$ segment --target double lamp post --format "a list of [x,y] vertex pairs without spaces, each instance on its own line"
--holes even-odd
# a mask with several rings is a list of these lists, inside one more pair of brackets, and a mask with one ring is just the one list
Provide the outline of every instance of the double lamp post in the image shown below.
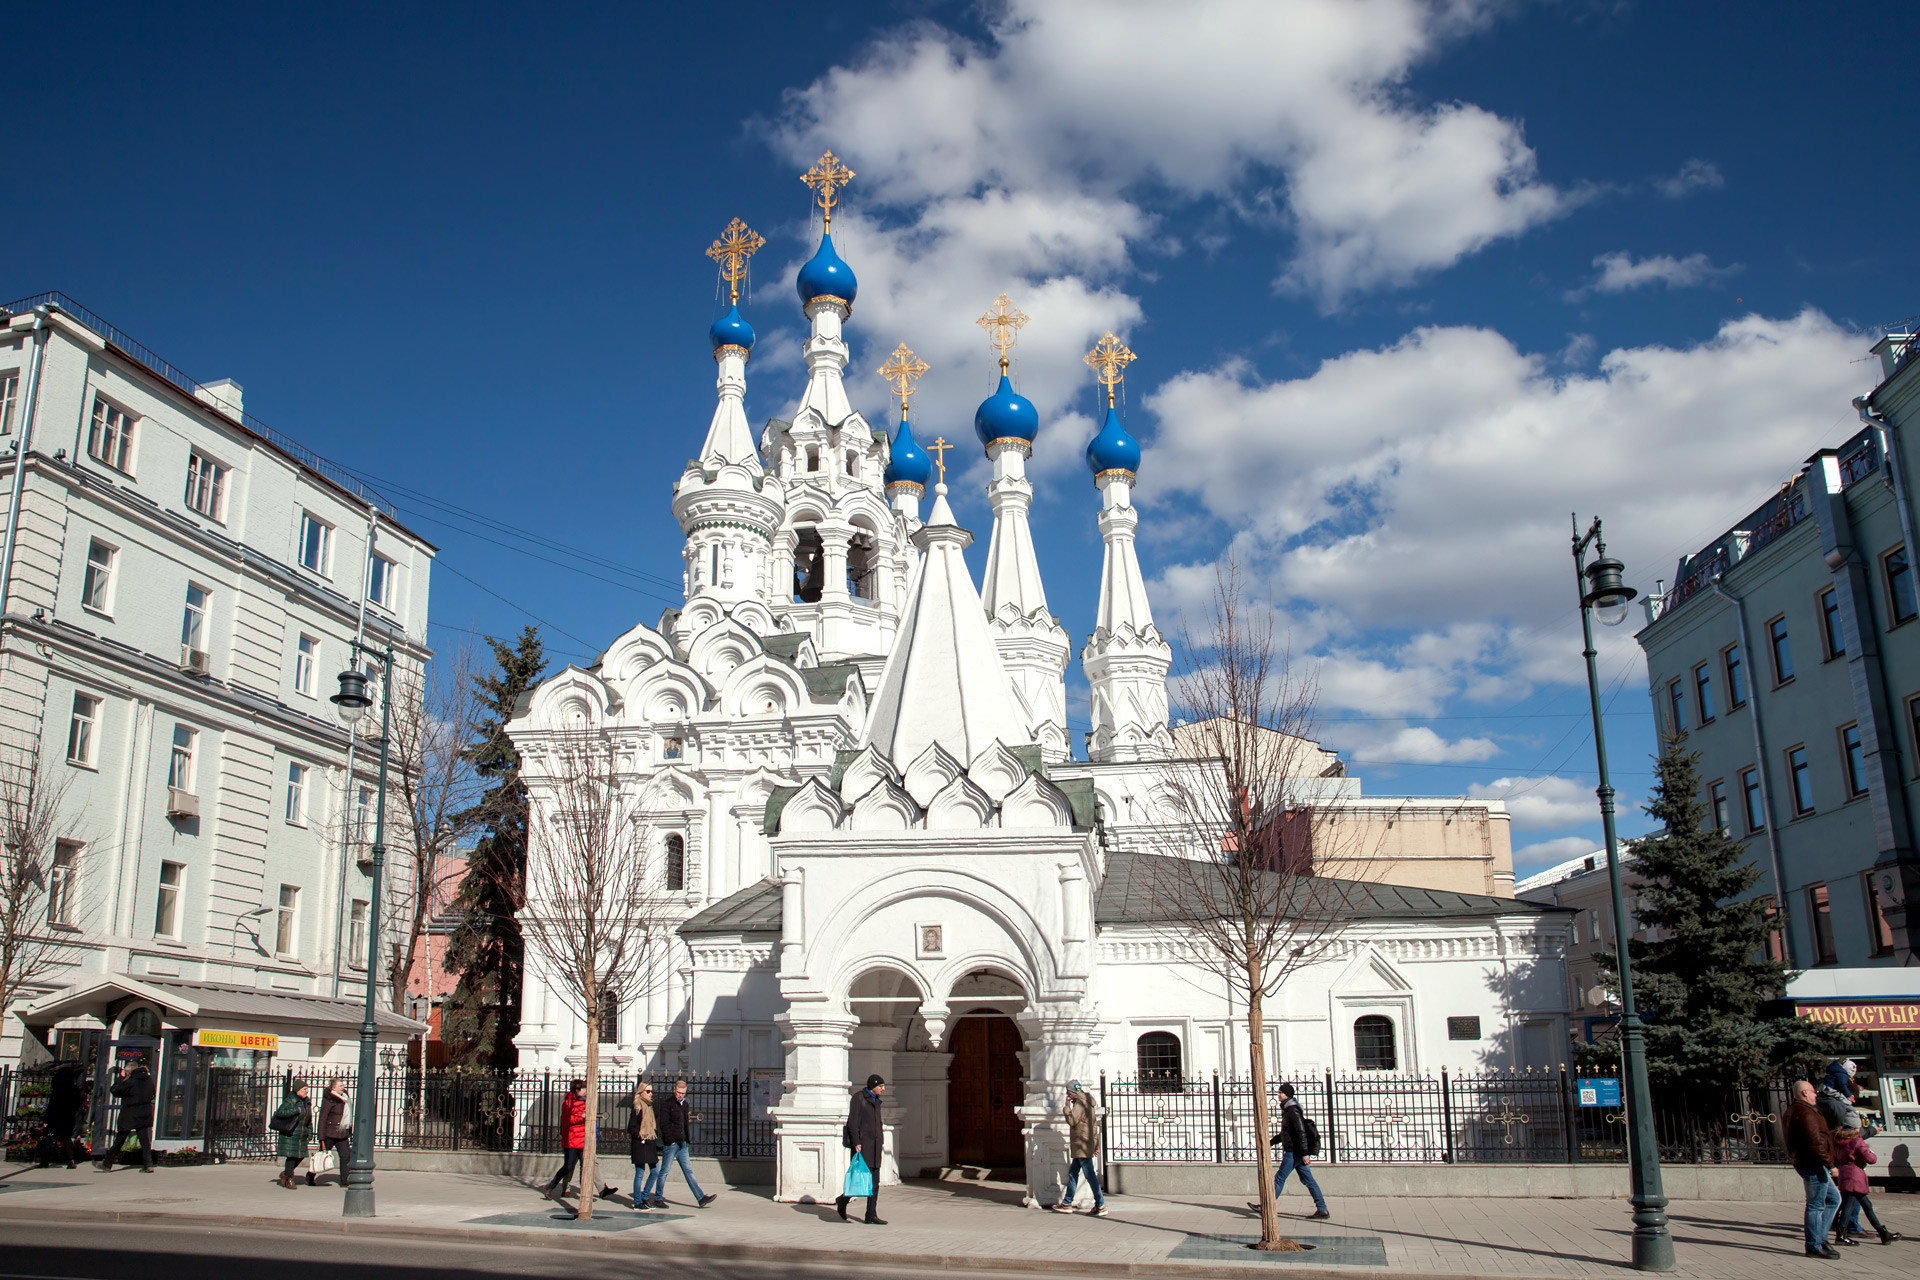
[[[1615,821],[1615,793],[1610,783],[1592,624],[1596,615],[1604,626],[1617,626],[1626,619],[1629,603],[1637,593],[1623,582],[1624,564],[1608,556],[1597,516],[1583,535],[1574,516],[1572,547],[1585,644],[1584,650],[1598,769],[1598,794],[1606,849],[1619,981],[1631,1204],[1633,1221],[1632,1264],[1637,1270],[1670,1271],[1676,1263],[1668,1226],[1646,1064],[1644,1028],[1635,1005],[1628,943],[1631,931],[1622,888]],[[1584,557],[1591,546],[1597,557],[1589,564]]]

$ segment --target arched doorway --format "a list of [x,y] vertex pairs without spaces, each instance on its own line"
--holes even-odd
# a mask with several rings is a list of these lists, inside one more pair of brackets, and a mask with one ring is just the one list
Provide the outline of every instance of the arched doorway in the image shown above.
[[1006,1168],[1024,1167],[1024,1145],[1021,1120],[1015,1109],[1024,1102],[1023,1072],[1019,1057],[1025,1040],[1014,1020],[1003,1014],[965,1016],[956,1023],[948,1039],[953,1061],[949,1069],[948,1100],[950,1159],[953,1164]]

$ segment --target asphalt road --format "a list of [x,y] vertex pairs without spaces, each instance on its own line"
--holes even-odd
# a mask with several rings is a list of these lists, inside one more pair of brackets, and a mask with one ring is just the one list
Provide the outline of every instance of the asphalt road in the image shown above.
[[[136,1224],[40,1225],[10,1221],[0,1223],[0,1280],[340,1280],[343,1275],[391,1280],[476,1280],[504,1276],[548,1276],[570,1280],[633,1280],[637,1277],[700,1277],[715,1280],[771,1280],[775,1277],[816,1278],[845,1277],[850,1271],[844,1263],[822,1266],[648,1257],[644,1247],[610,1252],[499,1245],[273,1231]],[[954,1275],[936,1268],[904,1272],[888,1267],[892,1275]],[[994,1280],[991,1273],[968,1272],[969,1280]]]

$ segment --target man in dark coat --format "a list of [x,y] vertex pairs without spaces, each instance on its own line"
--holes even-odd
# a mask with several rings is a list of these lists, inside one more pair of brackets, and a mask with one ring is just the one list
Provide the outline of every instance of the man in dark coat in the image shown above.
[[144,1173],[153,1172],[151,1135],[155,1114],[155,1087],[152,1074],[143,1060],[135,1059],[120,1066],[118,1078],[111,1086],[112,1096],[121,1099],[116,1134],[108,1148],[102,1166],[102,1172],[110,1172],[117,1156],[130,1134],[138,1137]]
[[[885,1082],[879,1074],[868,1076],[866,1087],[853,1097],[843,1136],[847,1144],[859,1154],[872,1175],[872,1190],[868,1197],[863,1222],[874,1225],[887,1225],[877,1214],[877,1199],[884,1139],[881,1104],[885,1091]],[[849,1202],[853,1197],[842,1195],[836,1199],[836,1209],[842,1220],[847,1220]]]
[[52,1078],[48,1105],[44,1117],[48,1135],[53,1141],[55,1159],[64,1156],[67,1168],[75,1168],[75,1134],[86,1102],[87,1094],[81,1063],[69,1061],[57,1065]]
[[1802,1178],[1805,1192],[1804,1239],[1806,1256],[1832,1259],[1841,1256],[1826,1242],[1842,1198],[1833,1176],[1835,1159],[1831,1134],[1817,1104],[1814,1084],[1801,1079],[1793,1085],[1793,1101],[1782,1117],[1787,1150],[1794,1168]]
[[[695,1178],[690,1161],[691,1116],[687,1100],[688,1084],[684,1079],[675,1082],[672,1095],[655,1104],[656,1122],[663,1160],[660,1190],[663,1197],[666,1173],[677,1163],[698,1206],[704,1209],[717,1198],[716,1194],[703,1192]],[[655,1203],[664,1207],[664,1198]]]

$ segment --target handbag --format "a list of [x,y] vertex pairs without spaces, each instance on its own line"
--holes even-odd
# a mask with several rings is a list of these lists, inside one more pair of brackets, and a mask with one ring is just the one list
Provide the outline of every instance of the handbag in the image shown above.
[[331,1149],[323,1145],[312,1154],[309,1166],[309,1172],[316,1176],[332,1171],[338,1166],[338,1155]]
[[871,1197],[874,1193],[874,1175],[866,1164],[862,1155],[856,1153],[850,1163],[843,1188],[843,1197],[850,1198]]

